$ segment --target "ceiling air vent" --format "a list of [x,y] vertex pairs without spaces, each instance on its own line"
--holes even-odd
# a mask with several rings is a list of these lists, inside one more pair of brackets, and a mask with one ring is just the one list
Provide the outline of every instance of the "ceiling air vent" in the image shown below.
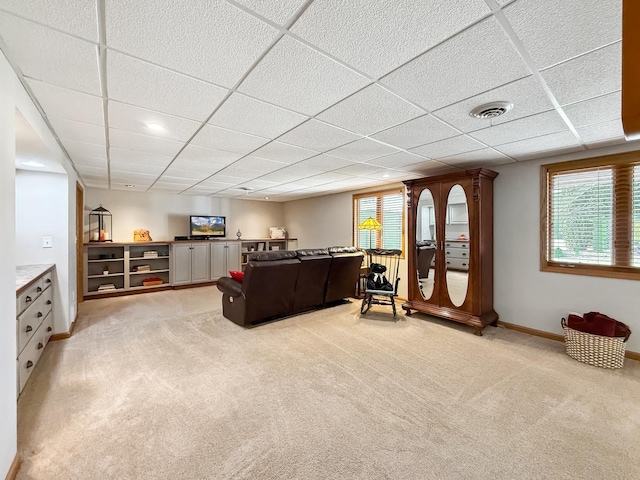
[[470,116],[483,119],[490,119],[502,115],[512,109],[513,105],[512,103],[504,101],[500,101],[498,102],[493,102],[479,106],[474,109],[470,112]]

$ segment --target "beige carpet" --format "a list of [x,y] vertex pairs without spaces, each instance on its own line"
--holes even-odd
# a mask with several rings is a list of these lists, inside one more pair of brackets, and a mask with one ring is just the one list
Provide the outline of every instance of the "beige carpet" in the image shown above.
[[246,331],[221,317],[220,295],[214,286],[86,302],[81,305],[79,322],[72,338],[50,344],[19,400],[19,449],[24,461],[18,479],[628,479],[640,479],[640,362],[627,360],[624,370],[610,371],[582,364],[564,355],[563,344],[489,326],[484,337],[475,337],[467,327],[418,315],[391,322],[388,307],[373,307],[368,316],[360,318],[358,302],[298,316]]

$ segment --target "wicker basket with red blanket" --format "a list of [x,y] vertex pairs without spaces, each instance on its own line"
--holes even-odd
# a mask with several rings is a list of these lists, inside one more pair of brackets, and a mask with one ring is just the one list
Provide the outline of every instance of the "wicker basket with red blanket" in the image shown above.
[[569,314],[567,319],[563,318],[561,322],[565,335],[566,352],[571,357],[581,362],[600,367],[614,369],[623,367],[626,347],[626,343],[631,333],[629,327],[625,324],[598,312],[590,312],[581,316],[577,314]]

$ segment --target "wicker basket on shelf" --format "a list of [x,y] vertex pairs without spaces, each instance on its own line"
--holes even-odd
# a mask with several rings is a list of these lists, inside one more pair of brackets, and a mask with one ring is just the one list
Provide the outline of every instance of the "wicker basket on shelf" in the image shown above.
[[588,364],[604,368],[617,369],[623,367],[627,342],[629,334],[624,337],[611,337],[582,332],[571,328],[567,326],[566,318],[562,318],[561,324],[564,331],[566,351],[568,355],[577,360]]

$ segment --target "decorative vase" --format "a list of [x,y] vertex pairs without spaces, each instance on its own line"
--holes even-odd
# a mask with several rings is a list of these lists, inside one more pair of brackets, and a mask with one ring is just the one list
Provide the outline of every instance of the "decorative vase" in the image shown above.
[[240,239],[241,237],[241,232],[239,228],[238,231],[236,233],[237,238]]

